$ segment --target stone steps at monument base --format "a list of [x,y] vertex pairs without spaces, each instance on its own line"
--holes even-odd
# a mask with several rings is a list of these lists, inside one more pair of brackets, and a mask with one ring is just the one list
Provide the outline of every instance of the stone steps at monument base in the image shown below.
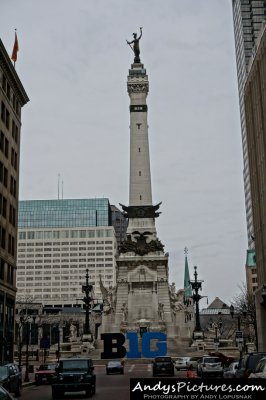
[[170,306],[170,301],[168,285],[158,285],[158,290],[157,288],[158,294],[158,302],[164,304],[164,312],[170,312],[171,307]]
[[128,303],[128,289],[126,285],[125,286],[123,285],[124,286],[119,286],[117,292],[116,298],[117,298],[116,304],[116,308],[119,312],[123,305],[123,303]]
[[189,350],[191,339],[189,338],[183,338],[178,337],[174,338],[168,338],[167,341],[167,354],[171,356],[184,356]]

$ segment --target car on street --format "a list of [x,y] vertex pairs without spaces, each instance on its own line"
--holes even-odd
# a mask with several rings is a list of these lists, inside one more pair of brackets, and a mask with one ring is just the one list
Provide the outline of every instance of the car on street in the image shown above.
[[238,366],[238,362],[232,362],[229,366],[229,367],[224,368],[223,375],[224,378],[234,378],[236,377],[236,373]]
[[188,366],[187,367],[187,362],[189,361],[191,357],[177,357],[175,360],[175,368],[177,371],[182,370],[182,369],[187,370]]
[[35,384],[38,385],[52,382],[52,378],[56,375],[56,373],[55,369],[57,365],[56,363],[51,363],[53,364],[43,364],[38,368],[37,369],[35,373]]
[[266,377],[266,357],[260,360],[257,365],[254,372],[252,372],[249,376],[249,378],[261,378],[265,379]]
[[244,355],[239,361],[238,367],[236,373],[236,378],[248,378],[250,374],[254,372],[258,363],[262,358],[266,357],[266,352],[252,352]]
[[88,397],[95,395],[96,389],[96,376],[94,370],[93,362],[91,358],[76,358],[68,358],[60,359],[58,365],[55,370],[56,370],[56,376],[52,380],[52,398],[55,399],[62,398],[66,392],[85,392],[85,395]]
[[116,361],[109,361],[106,365],[106,373],[107,375],[112,374],[124,374],[124,368],[123,364],[119,361],[115,360]]
[[189,358],[186,362],[187,369],[192,366],[192,369],[195,370],[197,369],[198,361],[203,357],[199,356],[192,356],[194,357],[189,357]]
[[3,400],[14,400],[14,397],[2,386],[0,386],[0,399]]
[[223,376],[223,368],[221,360],[217,357],[208,356],[204,356],[199,360],[197,368],[197,375],[201,377],[216,376]]
[[174,376],[175,374],[175,370],[174,363],[172,358],[168,356],[163,356],[165,357],[156,357],[153,361],[153,375],[154,377],[159,375]]
[[15,394],[15,396],[20,396],[21,392],[22,382],[22,375],[18,365],[10,363],[0,366],[0,385],[9,392]]

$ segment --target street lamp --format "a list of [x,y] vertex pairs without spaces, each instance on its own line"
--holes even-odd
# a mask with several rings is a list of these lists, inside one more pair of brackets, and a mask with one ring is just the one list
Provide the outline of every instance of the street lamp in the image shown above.
[[[26,366],[24,382],[29,382],[29,342],[31,329],[30,328],[30,322],[29,317],[26,322]],[[32,319],[34,324],[35,324],[36,318],[36,316],[33,316]]]
[[21,372],[22,364],[22,345],[23,341],[22,336],[22,330],[23,326],[24,318],[23,316],[20,316],[20,323],[18,327],[18,331],[19,345],[19,368]]
[[192,298],[194,303],[196,306],[195,314],[196,320],[196,322],[193,334],[194,339],[198,338],[199,337],[203,337],[203,334],[200,323],[199,308],[199,301],[206,296],[202,296],[198,293],[200,289],[201,291],[202,289],[202,284],[203,280],[198,280],[197,277],[198,275],[197,270],[197,266],[194,266],[194,281],[189,281],[190,286],[191,285],[193,292]]
[[60,349],[61,351],[60,344],[60,325],[58,324],[56,325],[55,326],[57,334],[58,343],[58,347],[56,351],[57,360],[59,363],[60,355]]
[[89,280],[88,269],[86,271],[86,284],[82,286],[82,290],[85,294],[83,300],[85,304],[85,312],[86,310],[85,319],[85,324],[84,328],[83,341],[87,341],[92,342],[93,340],[92,334],[90,328],[89,314],[90,308],[90,304],[93,300],[92,296],[93,284],[88,282],[90,281]]
[[[241,333],[241,337],[236,337],[237,342],[238,340],[238,345],[240,354],[240,358],[242,358],[243,348],[243,333],[241,330],[241,313],[243,317],[246,318],[247,314],[247,306],[244,304],[242,308],[242,312],[237,314],[237,320],[239,336]],[[230,309],[230,313],[232,318],[234,317],[234,307],[232,304],[229,309]],[[241,344],[241,340],[242,338],[242,342]]]

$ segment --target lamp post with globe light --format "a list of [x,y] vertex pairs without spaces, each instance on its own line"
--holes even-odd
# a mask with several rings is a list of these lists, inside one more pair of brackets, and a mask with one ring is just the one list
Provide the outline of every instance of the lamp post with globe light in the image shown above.
[[204,297],[208,297],[206,296],[202,296],[199,294],[199,290],[202,290],[202,284],[203,280],[198,280],[197,266],[194,266],[194,281],[189,280],[189,284],[190,284],[193,291],[193,295],[192,296],[193,302],[195,305],[195,319],[196,317],[195,327],[193,333],[193,338],[196,339],[203,338],[203,332],[200,324],[199,305],[199,301]]

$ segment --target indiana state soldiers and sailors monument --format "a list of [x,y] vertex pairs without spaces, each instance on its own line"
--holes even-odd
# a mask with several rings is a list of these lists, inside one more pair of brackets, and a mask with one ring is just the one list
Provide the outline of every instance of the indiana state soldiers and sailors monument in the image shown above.
[[147,115],[148,109],[146,100],[149,90],[149,83],[146,70],[140,60],[140,54],[139,41],[142,36],[142,28],[140,28],[140,35],[133,34],[134,39],[129,44],[134,52],[134,62],[131,66],[127,80],[127,89],[130,99],[130,168],[129,191],[129,206],[121,205],[125,215],[128,219],[128,225],[126,239],[119,247],[117,258],[117,276],[116,287],[108,290],[102,286],[102,291],[104,303],[104,308],[102,332],[123,332],[134,331],[140,334],[150,331],[159,331],[167,334],[168,341],[175,341],[179,338],[189,336],[188,326],[185,322],[187,310],[183,303],[174,291],[170,289],[168,278],[168,253],[164,253],[164,246],[157,237],[156,224],[156,218],[160,215],[159,208],[161,203],[153,206],[152,197]]

